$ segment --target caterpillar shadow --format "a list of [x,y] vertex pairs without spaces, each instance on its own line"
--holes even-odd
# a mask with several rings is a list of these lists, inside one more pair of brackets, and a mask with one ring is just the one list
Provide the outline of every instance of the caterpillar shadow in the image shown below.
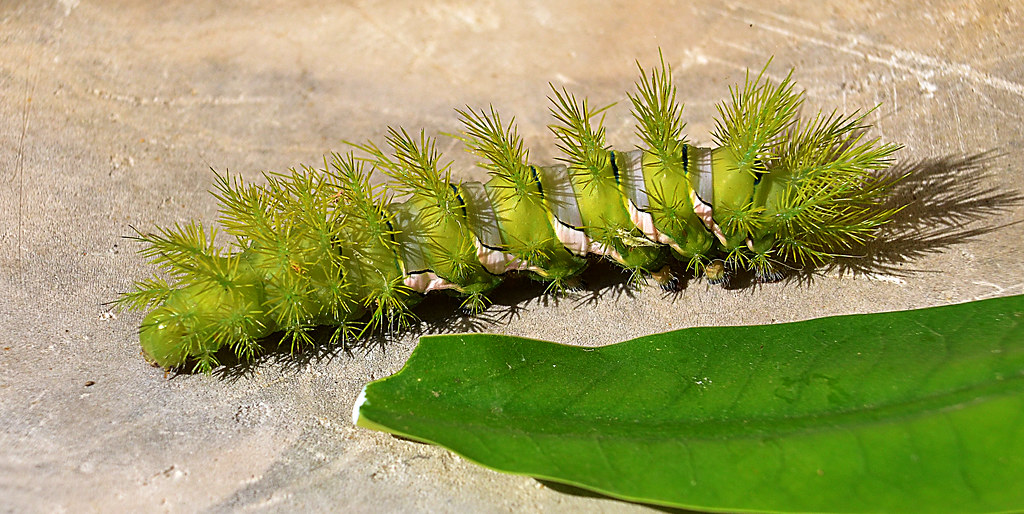
[[[973,240],[1009,225],[995,222],[999,216],[1024,203],[1024,194],[987,185],[998,162],[1005,156],[993,150],[965,156],[951,155],[896,164],[884,173],[891,178],[903,177],[895,186],[888,202],[879,209],[900,209],[876,239],[851,250],[850,254],[823,268],[802,268],[783,265],[787,272],[782,282],[806,285],[825,272],[902,277],[929,272],[908,265],[914,261]],[[313,334],[315,343],[293,353],[291,345],[272,336],[263,353],[253,359],[240,359],[228,350],[217,355],[221,366],[214,371],[215,375],[230,380],[251,375],[258,366],[265,364],[281,366],[288,370],[298,370],[312,363],[386,348],[397,339],[432,334],[483,332],[502,326],[517,318],[534,302],[542,307],[567,301],[579,308],[622,297],[633,297],[638,290],[627,272],[605,260],[593,261],[582,277],[579,286],[562,295],[549,293],[544,284],[523,276],[510,276],[500,288],[489,296],[492,303],[483,313],[471,314],[460,311],[461,300],[445,294],[430,294],[415,310],[418,319],[401,332],[375,331],[354,343],[330,344],[330,331],[324,329]],[[728,289],[752,289],[760,284],[751,272],[731,269],[723,286]],[[663,294],[673,296],[685,290],[695,278],[677,264],[675,271],[680,280],[679,287]]]
[[995,167],[1007,155],[991,150],[966,156],[952,155],[897,164],[885,173],[892,178],[905,177],[895,185],[888,202],[879,208],[894,209],[904,206],[881,231],[877,238],[852,251],[851,256],[840,258],[832,265],[821,270],[802,270],[793,277],[799,280],[813,280],[816,271],[830,270],[857,275],[884,275],[903,278],[918,273],[931,273],[936,271],[913,268],[910,263],[926,256],[943,252],[954,246],[974,241],[980,237],[1017,223],[998,223],[998,217],[1011,211],[1014,207],[1024,204],[1024,195],[1021,191],[1003,190],[989,184]]

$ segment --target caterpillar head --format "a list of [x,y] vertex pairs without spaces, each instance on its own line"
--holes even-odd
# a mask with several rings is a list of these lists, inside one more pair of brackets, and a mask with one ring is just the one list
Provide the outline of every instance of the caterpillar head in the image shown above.
[[140,327],[139,336],[143,355],[151,364],[167,369],[179,367],[185,364],[189,357],[188,347],[182,344],[189,334],[187,329],[176,314],[167,305],[152,310],[144,319]]

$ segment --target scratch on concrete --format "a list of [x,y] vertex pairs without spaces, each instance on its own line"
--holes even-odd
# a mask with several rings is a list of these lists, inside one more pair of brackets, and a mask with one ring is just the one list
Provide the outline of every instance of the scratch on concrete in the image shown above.
[[390,28],[395,23],[382,23],[361,5],[352,5],[352,9],[367,22],[370,27],[396,42],[400,46],[410,52],[413,56],[410,66],[421,60],[426,62],[428,66],[434,69],[452,85],[463,85],[467,82],[461,79],[459,75],[437,61],[432,54],[437,48],[433,45],[426,45],[426,50],[422,44],[411,41],[398,30],[394,30]]
[[58,4],[63,8],[64,14],[65,17],[69,16],[74,8],[78,7],[80,0],[58,0]]
[[[714,55],[710,55],[704,52],[699,48],[691,48],[683,51],[683,57],[675,68],[678,71],[684,71],[695,66],[702,66],[712,63],[718,64],[737,71],[746,72],[751,71],[749,65],[740,62],[724,59]],[[757,52],[753,47],[746,47],[729,41],[713,38],[713,42],[720,45],[732,47],[743,52],[753,54]],[[766,70],[764,76],[775,82],[780,82],[784,80],[784,76],[773,74],[770,70]]]
[[975,285],[983,286],[993,288],[991,292],[975,296],[973,300],[978,300],[1005,296],[1019,292],[1024,292],[1024,282],[1004,286],[985,281],[973,281]]
[[[27,137],[31,115],[33,96],[38,78],[38,72],[34,74],[26,73],[23,111],[22,112],[22,124],[18,142],[17,161],[15,168],[17,183],[17,192],[18,210],[17,214],[16,263],[19,270],[23,267],[24,211],[25,206],[24,195],[24,182],[25,141]],[[23,273],[18,273],[18,277],[24,277]],[[31,68],[31,62],[28,63],[27,68]]]
[[[1024,85],[977,70],[966,64],[944,61],[932,56],[880,43],[875,43],[855,34],[833,30],[799,19],[752,7],[728,4],[727,9],[710,8],[715,13],[738,20],[746,24],[793,39],[825,47],[843,53],[856,56],[871,62],[907,72],[915,76],[926,93],[936,91],[931,79],[938,73],[950,75],[1012,93],[1024,99]],[[770,18],[790,27],[797,26],[816,32],[823,37],[818,37],[798,32],[766,22]],[[742,15],[743,11],[758,15],[757,18]]]
[[880,273],[868,273],[864,275],[868,280],[872,280],[876,281],[889,283],[902,286],[906,285],[906,281],[899,277],[892,275]]
[[966,154],[966,148],[964,143],[962,121],[960,116],[958,103],[956,98],[951,92],[949,95],[950,103],[953,108],[954,118],[956,122],[956,132],[961,153]]
[[250,96],[243,94],[235,96],[211,96],[147,97],[137,95],[112,92],[99,89],[90,89],[90,93],[99,98],[137,105],[235,105],[268,103],[272,97],[260,96]]

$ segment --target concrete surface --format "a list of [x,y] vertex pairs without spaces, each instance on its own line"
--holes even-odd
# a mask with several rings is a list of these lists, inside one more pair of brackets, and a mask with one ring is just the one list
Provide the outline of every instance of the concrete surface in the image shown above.
[[[397,371],[416,344],[412,333],[372,350],[288,358],[278,355],[210,376],[166,375],[140,358],[135,333],[140,315],[115,315],[103,304],[152,271],[123,235],[192,218],[214,220],[210,167],[257,179],[260,171],[312,163],[347,140],[380,139],[389,123],[436,133],[459,130],[452,107],[493,105],[516,119],[538,163],[557,157],[546,123],[548,83],[569,87],[597,103],[620,102],[607,116],[609,141],[627,149],[636,143],[624,96],[635,78],[635,58],[650,66],[661,48],[674,67],[691,139],[707,143],[715,105],[748,68],[759,68],[774,54],[770,75],[779,79],[791,66],[811,108],[869,109],[876,136],[904,143],[900,167],[913,173],[902,194],[916,202],[901,219],[889,244],[841,269],[824,270],[813,279],[725,289],[691,279],[681,294],[668,298],[653,288],[628,296],[607,284],[599,298],[558,300],[513,291],[499,299],[520,311],[472,325],[424,325],[423,331],[472,329],[594,346],[691,325],[752,324],[936,305],[1022,292],[1024,211],[1020,201],[1024,123],[1024,9],[1018,1],[694,2],[634,5],[630,2],[312,2],[226,2],[0,1],[0,511],[183,511],[268,510],[620,512],[648,509],[614,500],[566,494],[526,477],[506,476],[475,466],[443,450],[352,427],[348,413],[364,383]],[[483,178],[458,144],[442,142],[460,178]],[[439,298],[435,310],[450,310],[452,303]]]

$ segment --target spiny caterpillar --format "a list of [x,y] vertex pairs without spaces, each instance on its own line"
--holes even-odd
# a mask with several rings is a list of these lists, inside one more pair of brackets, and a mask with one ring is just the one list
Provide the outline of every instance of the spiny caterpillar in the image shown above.
[[[238,248],[226,252],[214,244],[215,233],[196,221],[133,236],[146,246],[139,252],[160,267],[173,282],[158,277],[140,281],[117,301],[120,307],[149,312],[140,326],[140,340],[147,359],[167,369],[195,362],[195,370],[208,372],[219,364],[215,353],[225,346],[247,359],[261,350],[261,339],[280,331],[293,348],[312,343],[311,331],[318,326],[333,326],[331,344],[346,344],[373,328],[397,329],[410,322],[410,308],[431,291],[444,290],[464,298],[463,308],[477,312],[489,305],[486,295],[511,271],[528,274],[556,293],[571,287],[594,254],[631,271],[634,283],[650,275],[666,289],[677,284],[667,264],[675,258],[690,272],[720,282],[728,269],[747,269],[763,280],[777,279],[784,266],[819,266],[873,237],[896,211],[881,207],[896,179],[883,178],[878,172],[890,166],[898,145],[865,138],[865,114],[820,113],[806,121],[796,115],[804,99],[789,75],[777,85],[765,78],[765,70],[730,90],[730,99],[718,105],[711,149],[688,144],[670,68],[662,59],[660,68],[641,69],[635,92],[628,94],[642,147],[631,151],[613,151],[606,144],[602,112],[563,89],[552,88],[553,133],[565,158],[554,166],[532,166],[514,122],[504,123],[494,108],[457,110],[465,129],[458,137],[479,158],[491,177],[486,183],[453,183],[432,137],[390,128],[386,151],[373,143],[351,145],[366,156],[333,154],[321,170],[303,166],[286,174],[265,173],[266,186],[244,183],[240,178],[217,174],[214,195],[220,202],[220,221]],[[388,186],[374,185],[370,176],[379,169],[395,181]]]

